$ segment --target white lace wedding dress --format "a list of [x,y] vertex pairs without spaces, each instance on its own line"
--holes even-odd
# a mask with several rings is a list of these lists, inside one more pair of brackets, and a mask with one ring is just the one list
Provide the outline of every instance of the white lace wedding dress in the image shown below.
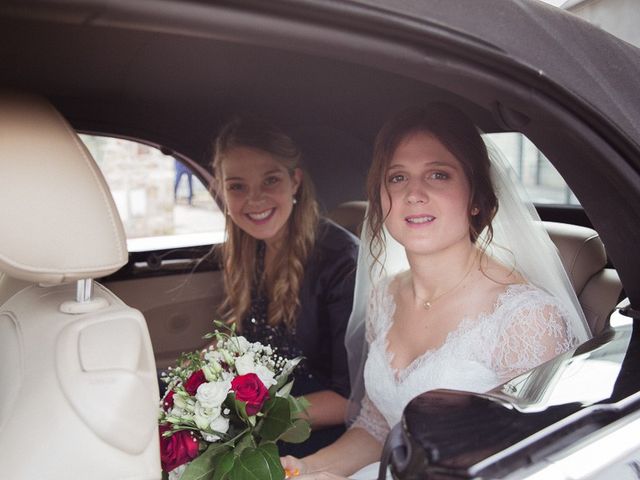
[[[368,308],[366,331],[369,352],[364,371],[366,393],[359,416],[351,427],[363,428],[382,443],[391,427],[400,421],[403,409],[412,398],[425,391],[441,388],[455,389],[473,392],[484,392],[578,345],[578,340],[569,327],[564,310],[555,298],[537,287],[527,284],[508,285],[495,302],[493,311],[474,318],[464,318],[448,336],[442,346],[425,352],[400,372],[392,367],[392,356],[387,349],[387,333],[392,325],[395,308],[394,299],[387,289],[391,280],[385,279],[373,291]],[[377,477],[377,464],[368,466],[352,477],[361,479]]]

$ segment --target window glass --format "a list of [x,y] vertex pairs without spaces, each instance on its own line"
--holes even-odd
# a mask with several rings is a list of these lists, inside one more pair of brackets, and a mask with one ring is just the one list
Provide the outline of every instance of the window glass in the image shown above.
[[132,141],[108,137],[80,134],[81,138],[92,154],[103,173],[110,188],[125,228],[129,251],[144,251],[221,243],[224,237],[224,216],[206,187],[185,163],[171,156],[164,155],[159,149]]
[[510,163],[527,192],[531,201],[538,204],[580,205],[578,201],[555,168],[550,162],[535,146],[528,138],[521,134],[508,132],[509,133],[494,133],[485,135],[502,153]]

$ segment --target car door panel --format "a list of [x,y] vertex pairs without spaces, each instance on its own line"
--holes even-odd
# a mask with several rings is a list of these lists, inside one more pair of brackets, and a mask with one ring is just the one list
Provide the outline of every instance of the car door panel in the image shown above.
[[208,343],[202,336],[213,329],[212,321],[218,318],[217,311],[223,300],[223,276],[221,271],[206,271],[200,272],[107,281],[102,283],[131,306],[141,311],[147,322],[158,368],[165,368],[172,364],[180,353],[204,347]]

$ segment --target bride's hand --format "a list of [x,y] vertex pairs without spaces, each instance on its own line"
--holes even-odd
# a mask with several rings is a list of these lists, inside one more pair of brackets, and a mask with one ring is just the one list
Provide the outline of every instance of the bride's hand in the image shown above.
[[292,456],[286,456],[280,458],[281,463],[284,469],[285,469],[286,479],[295,480],[349,480],[345,477],[339,476],[329,472],[323,471],[309,472],[309,469],[306,463],[302,460]]
[[323,471],[318,471],[320,472],[315,472],[304,474],[296,478],[296,480],[350,480],[345,477],[339,476],[329,472]]
[[290,455],[280,458],[282,466],[285,470],[286,478],[290,478],[297,477],[308,472],[308,468],[306,464],[303,460],[297,458]]

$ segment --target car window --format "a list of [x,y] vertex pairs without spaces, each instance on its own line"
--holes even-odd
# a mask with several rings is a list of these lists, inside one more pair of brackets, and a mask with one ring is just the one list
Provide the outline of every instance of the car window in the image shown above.
[[133,141],[103,136],[81,134],[80,137],[95,158],[106,179],[123,222],[129,251],[136,252],[222,243],[224,236],[224,216],[206,187],[186,163],[162,152],[157,148]]
[[498,148],[510,163],[518,177],[524,186],[531,201],[538,204],[579,205],[579,202],[556,169],[542,153],[527,137],[520,133],[508,132],[504,133],[493,133],[484,135],[490,142]]

